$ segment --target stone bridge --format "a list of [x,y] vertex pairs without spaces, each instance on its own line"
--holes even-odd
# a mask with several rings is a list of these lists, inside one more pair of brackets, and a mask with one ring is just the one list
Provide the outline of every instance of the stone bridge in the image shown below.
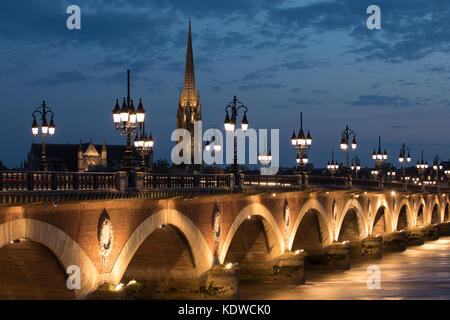
[[[346,269],[350,267],[351,258],[363,256],[380,259],[383,250],[405,250],[406,245],[416,245],[449,233],[449,198],[447,193],[416,193],[397,191],[375,191],[319,189],[313,191],[265,192],[254,194],[235,194],[176,197],[165,199],[116,199],[55,202],[37,202],[0,205],[0,298],[62,298],[88,298],[105,284],[110,285],[127,284],[134,279],[155,291],[201,292],[210,296],[238,297],[239,281],[271,281],[304,284],[304,268]],[[80,267],[81,289],[68,290],[66,286],[66,269],[73,265]]]

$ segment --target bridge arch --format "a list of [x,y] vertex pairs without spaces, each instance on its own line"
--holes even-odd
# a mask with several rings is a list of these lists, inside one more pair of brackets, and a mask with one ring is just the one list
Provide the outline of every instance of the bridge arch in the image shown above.
[[248,220],[254,219],[252,217],[257,217],[263,225],[268,246],[271,250],[270,254],[272,259],[278,258],[285,250],[283,238],[280,230],[271,212],[263,205],[258,203],[254,203],[243,208],[235,218],[227,233],[225,240],[221,248],[219,258],[219,263],[223,264],[226,258],[233,240],[240,227]]
[[392,232],[393,226],[392,211],[390,210],[386,199],[380,199],[377,203],[375,213],[369,219],[369,233],[374,235],[379,234],[383,234],[387,233]]
[[399,207],[399,210],[395,217],[394,226],[393,230],[397,230],[398,231],[407,229],[412,227],[414,219],[409,201],[408,202],[405,198],[401,203]]
[[165,209],[153,214],[146,219],[136,228],[123,247],[113,266],[110,277],[110,281],[114,284],[118,284],[121,280],[129,264],[144,241],[156,230],[163,226],[171,226],[177,229],[187,241],[197,272],[198,277],[202,276],[212,267],[213,261],[213,256],[209,247],[203,235],[191,220],[179,211],[172,209]]
[[421,198],[418,203],[415,216],[415,226],[419,227],[421,226],[425,226],[427,219],[427,214],[426,209],[427,207],[425,202],[423,198]]
[[[335,241],[342,241],[341,237],[348,231],[354,233],[353,238],[357,237],[360,239],[367,237],[368,233],[368,229],[367,222],[364,216],[363,212],[364,212],[359,202],[355,199],[350,199],[346,204],[341,212],[338,222],[336,226],[335,237]],[[351,240],[349,239],[343,239],[346,240]]]
[[432,206],[429,211],[430,212],[429,223],[433,224],[442,222],[441,221],[441,217],[439,203],[436,201],[432,203]]
[[329,218],[327,215],[325,210],[321,204],[315,199],[309,199],[303,206],[295,221],[295,222],[291,231],[288,243],[288,249],[293,251],[293,246],[299,231],[300,231],[300,227],[303,222],[306,222],[306,219],[311,220],[308,218],[316,218],[317,221],[314,221],[317,228],[317,232],[319,233],[321,241],[322,246],[326,246],[332,244],[333,240],[333,232],[329,222]]
[[21,218],[4,223],[0,225],[0,248],[17,239],[24,238],[41,244],[51,251],[63,267],[65,272],[69,266],[74,265],[80,267],[81,279],[81,287],[79,290],[75,289],[74,291],[76,298],[83,298],[91,292],[97,289],[99,277],[97,270],[88,256],[74,240],[64,232],[58,228],[52,225],[35,219]]
[[447,202],[446,202],[444,207],[443,214],[443,221],[446,222],[450,221],[449,207],[449,203]]

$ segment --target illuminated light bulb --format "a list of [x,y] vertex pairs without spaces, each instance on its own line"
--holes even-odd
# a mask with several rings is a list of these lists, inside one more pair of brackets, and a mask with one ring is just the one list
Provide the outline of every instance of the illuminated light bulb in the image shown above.
[[227,263],[229,264],[226,264],[225,268],[228,270],[232,268],[233,264],[231,263]]
[[117,291],[115,292],[122,290],[124,285],[122,284],[124,283],[122,283],[118,284],[115,288],[114,286],[114,291]]

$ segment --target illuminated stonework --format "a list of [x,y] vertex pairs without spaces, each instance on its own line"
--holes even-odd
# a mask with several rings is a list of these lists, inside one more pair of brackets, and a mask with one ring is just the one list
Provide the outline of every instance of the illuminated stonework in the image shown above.
[[193,159],[194,153],[194,121],[202,121],[201,110],[200,97],[195,85],[194,63],[191,34],[191,23],[189,20],[189,25],[188,40],[186,58],[184,85],[183,91],[180,93],[179,102],[176,120],[176,129],[185,129],[189,131],[191,135],[191,156]]
[[105,209],[101,215],[99,221],[98,234],[99,248],[99,252],[102,260],[102,264],[106,266],[109,264],[109,256],[111,252],[112,248],[113,240],[113,230],[112,223]]

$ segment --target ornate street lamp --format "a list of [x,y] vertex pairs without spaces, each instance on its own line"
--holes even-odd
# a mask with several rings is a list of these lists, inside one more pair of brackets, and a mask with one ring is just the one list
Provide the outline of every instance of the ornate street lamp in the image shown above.
[[358,157],[356,155],[354,159],[353,158],[351,164],[351,168],[352,172],[354,172],[356,179],[358,176],[358,174],[361,169],[360,161]]
[[351,146],[351,150],[356,150],[357,146],[356,139],[356,133],[352,130],[347,125],[346,128],[341,134],[342,137],[340,145],[341,149],[342,150],[346,152],[346,168],[345,166],[346,175],[350,177],[351,173],[349,165],[349,145],[350,139],[352,139]]
[[[133,101],[130,97],[130,70],[127,70],[127,98],[123,100],[122,107],[119,106],[118,98],[113,111],[113,120],[117,130],[122,135],[126,136],[127,144],[125,152],[123,170],[130,171],[134,169],[132,165],[132,157],[133,159],[131,144],[131,138],[136,130],[136,137],[143,137],[143,126],[145,118],[145,112],[141,98],[137,109],[135,109]],[[150,144],[149,140],[147,140],[147,144]]]
[[[216,163],[215,158],[216,152],[220,152],[222,148],[221,144],[220,146],[220,141],[216,141],[215,138],[216,136],[214,135],[211,140],[211,142],[209,141],[206,142],[205,147],[207,151],[208,151],[212,150],[213,160],[213,170],[215,174],[216,172]],[[215,129],[214,127],[214,131],[215,133]]]
[[377,152],[373,151],[372,158],[375,163],[375,170],[372,172],[377,172],[374,176],[379,176],[380,180],[383,176],[383,166],[387,159],[388,155],[385,148],[384,153],[382,153],[381,148],[381,136],[379,136],[379,141],[378,150]]
[[402,148],[400,150],[399,158],[398,158],[400,163],[402,164],[402,180],[405,181],[406,175],[406,168],[405,170],[406,163],[412,162],[411,161],[411,153],[410,149],[403,144]]
[[434,160],[433,167],[433,171],[434,169],[436,173],[435,176],[435,181],[439,181],[439,171],[443,169],[443,165],[441,164],[439,164],[439,158],[437,154]]
[[449,181],[450,179],[450,169],[449,171],[448,169],[444,171],[444,173]]
[[264,149],[263,153],[258,155],[258,161],[260,162],[264,169],[265,169],[268,167],[272,160],[272,156],[270,151],[268,152],[267,153],[266,146],[266,138],[264,141]]
[[422,182],[424,179],[424,174],[428,168],[428,163],[425,161],[424,163],[423,156],[423,150],[421,150],[421,159],[420,163],[418,160],[416,167],[418,169]]
[[389,168],[391,169],[387,172],[387,175],[389,179],[389,180],[394,181],[396,176],[396,170],[393,166],[393,168]]
[[[50,108],[46,106],[45,101],[43,101],[42,105],[34,110],[32,114],[33,118],[32,129],[32,135],[37,136],[39,132],[39,127],[36,120],[36,114],[39,114],[41,117],[41,125],[42,143],[41,154],[40,167],[40,171],[47,171],[48,169],[46,154],[45,138],[47,134],[51,137],[53,136],[55,132],[54,117],[54,113]],[[47,114],[51,114],[50,124],[47,123]]]
[[332,161],[330,162],[328,162],[327,167],[328,170],[334,179],[335,172],[336,173],[339,168],[339,163],[334,161],[334,151],[332,151]]
[[[235,133],[236,129],[238,113],[239,109],[244,109],[244,114],[241,123],[241,128],[244,133],[248,130],[248,121],[246,116],[248,109],[245,105],[238,100],[236,96],[234,96],[233,101],[230,102],[225,108],[226,115],[224,123],[225,131],[234,133],[234,157],[233,164],[231,168],[234,174],[239,174],[239,169],[237,161],[237,138]],[[229,112],[231,110],[231,117],[230,119]]]
[[296,152],[297,156],[296,161],[298,165],[298,169],[297,174],[301,176],[304,182],[305,170],[305,166],[309,161],[307,153],[311,146],[312,142],[312,138],[309,129],[305,137],[302,125],[302,113],[300,113],[300,129],[297,137],[295,134],[295,129],[291,138],[291,143],[293,148]]
[[149,136],[145,133],[145,124],[143,124],[140,137],[139,137],[137,132],[135,137],[134,144],[134,145],[136,149],[140,154],[141,158],[141,170],[143,171],[147,171],[149,170],[148,165],[149,164],[145,161],[147,157],[149,157],[153,150],[154,142],[151,132]]

